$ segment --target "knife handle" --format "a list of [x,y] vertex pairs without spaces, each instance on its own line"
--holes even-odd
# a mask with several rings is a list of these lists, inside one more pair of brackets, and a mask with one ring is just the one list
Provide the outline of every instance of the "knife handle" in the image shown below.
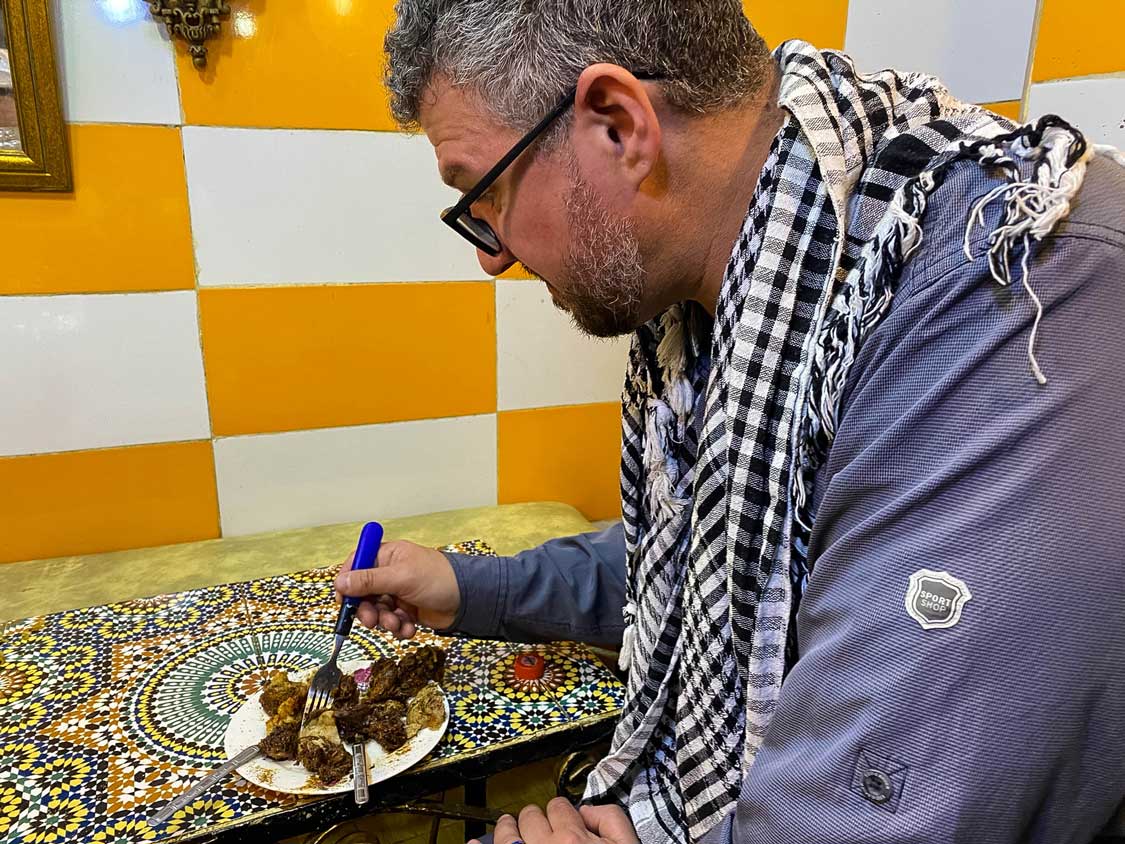
[[171,801],[151,818],[149,822],[152,825],[162,824],[169,820],[174,814],[184,808],[238,768],[256,758],[260,753],[259,745],[252,745],[218,767],[185,792]]
[[366,761],[366,747],[364,743],[358,742],[352,746],[352,763],[354,790],[354,798],[357,805],[365,805],[369,799],[368,777]]
[[[383,536],[383,527],[378,522],[369,522],[362,529],[351,568],[352,571],[374,568],[377,564],[377,559]],[[362,599],[354,597],[347,597],[342,602],[334,632],[338,636],[347,636],[350,632],[355,616]]]

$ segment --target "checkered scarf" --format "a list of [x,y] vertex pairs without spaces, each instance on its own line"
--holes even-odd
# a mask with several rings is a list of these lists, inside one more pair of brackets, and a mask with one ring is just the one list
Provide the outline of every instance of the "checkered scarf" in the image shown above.
[[[956,100],[933,77],[889,71],[861,76],[846,56],[790,40],[774,53],[782,72],[779,100],[789,116],[772,146],[726,271],[713,323],[695,303],[676,305],[639,330],[634,338],[623,399],[623,512],[630,570],[622,664],[629,669],[628,696],[609,755],[590,776],[586,799],[626,804],[643,842],[696,841],[731,809],[768,727],[786,670],[798,656],[793,621],[809,572],[810,482],[833,440],[844,383],[860,344],[888,310],[900,268],[921,243],[921,221],[928,198],[953,163],[967,159],[997,166],[1009,180],[973,210],[970,226],[983,220],[983,205],[1004,202],[1004,216],[989,241],[989,263],[998,283],[1011,282],[1013,254],[1023,249],[1023,283],[1032,297],[1025,260],[1031,245],[1065,215],[1091,155],[1081,135],[1055,117],[1021,129],[989,112]],[[1028,356],[1037,378],[1042,376],[1035,361],[1033,334]]]

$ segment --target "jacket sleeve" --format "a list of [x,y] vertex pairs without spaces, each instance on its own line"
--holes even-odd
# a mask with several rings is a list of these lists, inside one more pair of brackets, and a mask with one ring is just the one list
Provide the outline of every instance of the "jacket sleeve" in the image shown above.
[[622,525],[618,524],[603,531],[556,539],[512,557],[485,557],[448,554],[457,577],[461,596],[461,609],[450,630],[471,636],[527,641],[569,640],[613,648],[620,646],[624,624],[622,614],[625,600],[626,552]]
[[1076,224],[1044,246],[1030,280],[1046,306],[1036,351],[1049,383],[1040,387],[1030,375],[1026,351],[1034,308],[1023,289],[998,288],[979,267],[960,258],[907,281],[893,310],[860,351],[831,459],[817,480],[819,501],[811,550],[815,565],[796,623],[802,655],[783,685],[770,726],[733,812],[707,836],[707,842],[875,844],[882,842],[1090,842],[1107,823],[1125,794],[1125,605],[1122,601],[1125,505],[1125,238],[1103,226]]

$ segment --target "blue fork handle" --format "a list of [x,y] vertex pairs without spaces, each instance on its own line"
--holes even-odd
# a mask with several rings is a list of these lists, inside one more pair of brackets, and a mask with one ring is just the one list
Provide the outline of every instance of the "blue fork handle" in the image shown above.
[[[383,527],[378,522],[370,522],[363,526],[351,568],[352,571],[375,568],[377,559],[383,535]],[[345,637],[349,635],[353,624],[355,615],[361,602],[361,598],[347,597],[342,602],[334,631],[335,635]]]

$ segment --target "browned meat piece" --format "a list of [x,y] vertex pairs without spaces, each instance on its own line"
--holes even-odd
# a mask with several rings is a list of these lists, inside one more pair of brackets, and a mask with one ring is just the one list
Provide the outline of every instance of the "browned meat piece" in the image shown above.
[[321,783],[328,785],[336,782],[350,773],[352,764],[350,755],[342,746],[322,736],[306,736],[299,739],[297,761],[319,779]]
[[363,700],[349,707],[333,709],[337,728],[341,737],[345,742],[354,743],[367,740],[369,736],[365,733],[365,726],[373,705]]
[[395,700],[390,700],[376,703],[372,705],[369,718],[374,720],[403,719],[406,713],[406,707],[402,702]]
[[369,688],[366,697],[368,701],[373,702],[388,700],[398,696],[397,686],[398,664],[396,660],[388,658],[383,658],[372,663]]
[[259,743],[259,747],[265,755],[274,760],[282,761],[296,759],[298,748],[299,722],[291,721],[283,724],[271,732]]
[[333,708],[350,706],[358,702],[359,696],[358,688],[352,675],[346,674],[342,674],[339,682],[333,693]]
[[364,726],[365,735],[377,741],[383,749],[389,752],[397,749],[403,746],[407,740],[405,725],[403,720],[405,713],[405,706],[400,701],[387,701],[374,704]]
[[285,673],[276,671],[271,674],[260,698],[261,706],[268,716],[274,716],[282,703],[290,698],[299,698],[301,702],[297,708],[301,709],[304,705],[304,699],[307,694],[308,686],[304,683],[297,683],[290,681]]
[[446,715],[444,696],[439,687],[431,683],[421,690],[408,704],[406,719],[406,730],[408,737],[413,738],[421,729],[438,729],[444,723]]
[[398,669],[397,697],[406,699],[413,696],[429,682],[440,682],[443,675],[445,655],[441,649],[431,646],[408,649],[399,662]]
[[267,731],[270,732],[287,723],[299,723],[302,715],[305,702],[305,696],[286,698],[278,707],[273,717],[267,720]]

